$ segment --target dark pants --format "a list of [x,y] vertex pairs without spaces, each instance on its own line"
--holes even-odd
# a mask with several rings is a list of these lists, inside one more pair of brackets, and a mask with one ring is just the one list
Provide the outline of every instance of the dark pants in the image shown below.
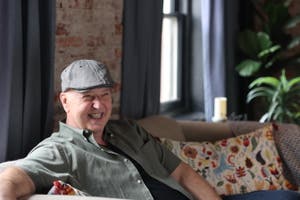
[[283,190],[275,190],[273,191],[258,191],[244,194],[234,195],[227,196],[223,197],[223,200],[300,200],[300,194],[299,192]]

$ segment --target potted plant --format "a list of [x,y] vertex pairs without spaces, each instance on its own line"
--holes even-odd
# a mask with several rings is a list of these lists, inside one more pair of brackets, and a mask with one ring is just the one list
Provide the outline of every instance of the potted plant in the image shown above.
[[255,79],[249,86],[250,91],[247,95],[247,103],[257,98],[264,98],[268,105],[268,108],[265,114],[261,117],[260,121],[263,122],[270,121],[274,121],[292,123],[300,124],[300,77],[296,77],[288,80],[285,75],[285,70],[282,70],[282,75],[278,78],[268,76]]
[[[284,84],[279,82],[286,80],[285,74],[284,70],[298,77],[295,66],[300,66],[300,53],[297,49],[300,43],[300,37],[291,34],[288,30],[297,26],[300,21],[300,16],[291,16],[287,10],[291,1],[287,0],[250,0],[253,7],[254,14],[253,19],[255,19],[254,23],[245,30],[240,32],[237,40],[240,51],[241,60],[236,69],[240,76],[244,77],[244,84],[251,89],[248,95],[248,99],[244,99],[248,103],[255,98],[255,95],[264,97],[245,108],[251,120],[256,120],[259,118],[263,121],[269,121],[273,120],[282,121],[293,121],[298,120],[296,108],[292,108],[292,113],[280,113],[279,110],[290,110],[291,106],[285,109],[283,103],[276,104],[286,97],[279,96],[290,92],[283,88]],[[277,87],[278,91],[274,87],[272,93],[269,88],[265,88],[267,84]],[[267,107],[268,112],[261,117],[263,108]],[[278,80],[276,77],[282,70],[282,74]],[[264,87],[266,91],[262,92]],[[291,115],[294,117],[287,117]],[[246,91],[241,91],[246,93]]]
[[240,32],[238,36],[238,46],[242,53],[243,59],[237,66],[236,69],[241,77],[256,77],[272,73],[274,71],[274,67],[278,69],[283,68],[282,66],[287,66],[292,64],[299,63],[299,52],[294,52],[291,54],[287,55],[286,52],[292,50],[300,44],[300,37],[296,37],[292,38],[291,35],[287,34],[287,30],[296,26],[300,21],[300,16],[291,16],[288,12],[288,6],[291,1],[281,0],[274,1],[272,0],[264,1],[256,0],[252,0],[255,10],[254,14],[256,18],[256,27],[247,29]]

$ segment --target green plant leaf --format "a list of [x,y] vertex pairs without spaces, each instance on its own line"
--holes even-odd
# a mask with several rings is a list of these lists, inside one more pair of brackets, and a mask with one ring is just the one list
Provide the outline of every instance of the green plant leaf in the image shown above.
[[296,112],[294,116],[295,118],[296,119],[300,118],[300,112],[297,112],[297,114]]
[[287,48],[290,49],[294,48],[298,46],[299,46],[300,42],[300,36],[296,36],[298,37],[293,37],[293,39],[288,43]]
[[300,107],[298,103],[297,102],[297,101],[294,102],[289,105],[289,110],[290,110],[296,114],[296,113],[300,112]]
[[238,37],[238,43],[241,50],[248,56],[253,59],[256,59],[259,54],[263,51],[267,51],[265,53],[268,51],[273,52],[275,51],[277,47],[276,48],[272,48],[272,46],[273,42],[271,41],[270,37],[267,33],[261,32],[257,32],[257,33],[251,30],[246,30],[242,32],[241,32]]
[[239,47],[242,51],[242,52],[248,56],[253,59],[257,57],[255,56],[261,51],[259,43],[256,32],[250,30],[246,30],[244,31],[239,33],[238,38],[238,43]]
[[[298,83],[297,85],[293,85],[290,89],[288,94],[300,96],[300,86]],[[300,98],[299,99],[300,101]]]
[[292,79],[291,79],[288,84],[288,86],[289,88],[294,87],[299,84],[300,86],[300,77],[296,77]]
[[292,101],[293,99],[293,98],[299,101],[300,101],[300,86],[293,86],[295,87],[291,87],[289,91],[286,95],[286,100],[288,101]]
[[282,47],[279,45],[275,45],[271,47],[263,50],[258,54],[258,58],[263,58],[271,54],[272,54],[280,49]]
[[264,67],[267,68],[271,67],[273,64],[278,58],[277,54],[276,56],[275,54],[268,62],[264,64]]
[[272,99],[270,103],[271,103],[271,105],[277,104],[277,105],[283,102],[280,101],[282,100],[281,89],[281,85],[279,85],[276,89],[271,99]]
[[300,23],[300,15],[297,15],[295,16],[287,21],[287,22],[284,27],[286,29],[294,28],[295,27]]
[[262,85],[263,84],[268,85],[275,88],[279,85],[279,80],[276,78],[269,76],[265,77],[261,77],[256,79],[250,83],[249,88],[251,88]]
[[275,91],[274,90],[269,88],[270,87],[256,87],[258,88],[254,88],[249,91],[247,95],[247,98],[246,102],[248,103],[254,99],[258,97],[266,97],[267,99],[271,99],[273,96]]
[[263,123],[266,122],[269,117],[268,112],[266,113],[260,118],[259,122]]
[[279,104],[278,102],[273,102],[270,106],[269,110],[268,111],[268,118],[265,120],[270,121],[274,118],[273,117],[277,111]]
[[278,107],[278,108],[273,110],[275,111],[273,112],[271,117],[270,120],[273,120],[282,122],[285,114],[284,113],[282,109]]
[[282,73],[280,77],[280,83],[283,89],[283,91],[287,92],[288,90],[288,82],[285,75],[285,71],[283,68]]
[[261,51],[265,50],[270,49],[270,48],[272,45],[272,40],[271,42],[270,37],[267,33],[263,32],[258,32],[257,34],[257,38],[259,46],[259,50]]
[[283,31],[277,31],[280,30],[285,24],[289,17],[288,9],[286,5],[283,2],[279,1],[273,2],[275,1],[265,1],[267,2],[263,5],[263,9],[265,12],[266,16],[268,16],[268,20],[265,21],[265,27],[269,27],[266,29],[270,31],[271,32],[267,32],[274,37],[271,38],[276,38],[278,39],[283,33]]
[[261,62],[253,60],[248,59],[243,61],[236,67],[236,69],[239,73],[240,76],[247,77],[254,75],[260,68],[261,66]]

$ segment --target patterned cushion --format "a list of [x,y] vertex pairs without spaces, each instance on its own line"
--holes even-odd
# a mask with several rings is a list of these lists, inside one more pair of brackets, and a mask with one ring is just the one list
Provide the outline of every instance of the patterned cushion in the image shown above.
[[273,136],[273,125],[269,125],[250,133],[227,139],[220,140],[213,143],[209,142],[184,142],[171,140],[162,138],[161,141],[176,155],[185,162],[189,164],[192,168],[206,179],[216,190],[221,195],[240,194],[260,190],[294,189],[297,189],[286,180],[282,173],[282,163],[276,148]]
[[60,180],[57,180],[53,182],[53,186],[52,187],[49,191],[48,194],[53,195],[71,195],[86,196],[90,196],[90,195],[86,193],[75,188],[69,184],[66,183]]

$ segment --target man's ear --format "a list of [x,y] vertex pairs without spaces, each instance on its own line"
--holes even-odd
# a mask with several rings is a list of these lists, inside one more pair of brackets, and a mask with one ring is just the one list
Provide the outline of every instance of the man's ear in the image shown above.
[[67,94],[63,92],[61,92],[60,95],[60,100],[63,107],[66,113],[67,113],[69,109],[68,102]]

